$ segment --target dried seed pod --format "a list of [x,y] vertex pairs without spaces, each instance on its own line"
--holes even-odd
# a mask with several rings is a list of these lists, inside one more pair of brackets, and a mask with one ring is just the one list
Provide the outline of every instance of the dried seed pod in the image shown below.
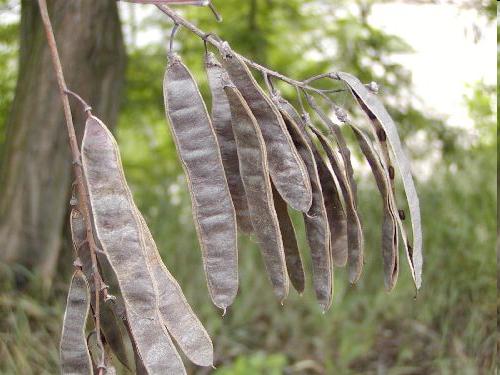
[[321,305],[323,310],[327,310],[331,305],[333,292],[333,274],[332,259],[330,245],[330,233],[326,208],[325,209],[323,193],[314,154],[312,148],[314,146],[307,134],[305,125],[293,106],[279,95],[274,95],[273,100],[281,112],[289,133],[299,154],[304,162],[309,175],[312,191],[312,205],[308,212],[303,214],[307,239],[311,253],[312,262],[313,284],[317,298]]
[[159,295],[159,303],[158,307],[164,324],[170,334],[187,357],[195,364],[201,366],[213,366],[213,347],[211,339],[201,323],[190,307],[179,285],[163,263],[153,238],[144,219],[137,209],[137,215],[141,220],[145,241],[146,254]]
[[253,77],[249,69],[242,59],[224,43],[221,52],[223,56],[223,64],[235,85],[241,93],[252,112],[260,128],[265,143],[270,175],[278,191],[285,201],[293,208],[302,212],[308,212],[312,202],[312,195],[310,183],[306,169],[295,148],[277,108],[260,87]]
[[164,94],[166,113],[170,123],[173,137],[186,174],[192,201],[192,209],[203,257],[203,261],[210,294],[215,305],[224,310],[234,301],[238,287],[238,264],[236,222],[235,212],[226,179],[216,136],[199,90],[190,72],[177,55],[170,54],[164,81]]
[[266,151],[263,138],[256,120],[242,95],[232,83],[226,81],[223,85],[229,101],[231,110],[233,130],[235,136],[240,164],[240,170],[246,193],[252,221],[257,241],[260,246],[266,268],[275,292],[282,303],[288,294],[289,284],[286,269],[283,245],[278,219],[275,210],[271,188],[271,184],[268,173]]
[[384,169],[388,170],[389,175],[390,179],[390,187],[393,192],[395,191],[394,180],[395,176],[395,172],[392,164],[388,146],[387,141],[387,137],[386,133],[381,124],[375,115],[363,102],[355,92],[351,90],[351,92],[362,109],[365,114],[366,114],[370,121],[372,132],[374,135],[377,143],[381,152],[381,156],[382,164]]
[[337,190],[337,186],[334,178],[311,138],[311,134],[307,131],[307,127],[312,127],[309,116],[306,112],[301,117],[297,112],[292,105],[288,103],[287,105],[282,103],[282,106],[286,111],[294,120],[312,152],[318,175],[319,182],[323,197],[323,202],[325,207],[330,235],[330,252],[333,265],[339,267],[346,266],[348,249],[347,240],[347,225],[345,212]]
[[76,270],[73,274],[68,294],[66,309],[64,316],[60,346],[61,374],[93,374],[92,362],[87,345],[85,333],[85,327],[88,315],[90,304],[90,299],[89,286],[86,277],[80,270]]
[[302,261],[297,242],[295,230],[292,222],[288,213],[286,202],[282,198],[277,191],[275,187],[271,182],[274,205],[280,228],[284,249],[286,265],[289,277],[292,284],[299,294],[303,293],[305,286],[305,276]]
[[362,152],[367,160],[370,166],[383,202],[382,246],[382,251],[384,267],[384,281],[387,290],[391,290],[394,286],[397,280],[399,268],[397,221],[398,213],[395,204],[395,198],[391,189],[390,179],[381,162],[368,137],[364,134],[362,130],[353,124],[349,124],[353,130]]
[[318,174],[323,193],[323,197],[328,223],[330,234],[330,255],[332,260],[332,264],[337,267],[343,267],[347,264],[348,251],[347,218],[338,190],[335,179],[322,157],[314,146],[313,153],[317,167]]
[[322,110],[313,97],[309,95],[306,95],[306,98],[309,104],[317,114],[325,125],[332,133],[338,146],[339,152],[340,152],[345,170],[347,186],[349,187],[351,198],[355,206],[357,201],[357,189],[356,184],[354,178],[354,174],[350,157],[350,151],[346,143],[345,139],[339,126],[332,121]]
[[[408,203],[412,225],[413,235],[413,254],[409,253],[407,245],[407,255],[417,290],[421,285],[421,279],[423,259],[422,258],[422,234],[419,201],[414,184],[409,161],[403,149],[400,139],[398,135],[396,126],[385,108],[378,98],[372,93],[355,77],[346,73],[338,73],[338,78],[345,82],[355,97],[359,99],[364,105],[368,115],[377,119],[379,124],[384,130],[392,150],[401,175]],[[390,166],[386,165],[387,169]]]
[[120,291],[124,301],[127,319],[131,333],[136,343],[140,357],[149,373],[174,373],[185,374],[184,366],[159,316],[157,293],[145,255],[145,245],[140,218],[137,217],[132,195],[125,179],[116,142],[104,124],[97,118],[91,116],[87,119],[82,145],[82,163],[88,188],[91,207],[97,236],[118,280]]
[[244,188],[239,169],[239,163],[234,136],[231,123],[231,114],[228,101],[223,89],[221,78],[225,71],[213,53],[208,52],[205,57],[205,68],[211,93],[212,101],[211,120],[217,137],[225,173],[233,204],[235,208],[238,227],[243,233],[251,233],[253,229]]
[[332,146],[327,138],[319,131],[313,127],[310,127],[320,142],[327,156],[336,177],[344,198],[347,223],[348,255],[349,277],[351,283],[356,283],[361,274],[363,265],[363,249],[364,243],[361,222],[359,218],[353,194],[350,187],[348,180],[342,170],[341,163],[338,159]]
[[[104,299],[101,297],[100,310],[101,329],[106,341],[118,360],[130,370],[132,367],[132,359],[128,357],[128,352],[127,348],[130,344],[128,336],[122,320],[117,311],[124,311],[123,300],[118,296],[117,300],[108,303],[104,303]],[[91,305],[94,311],[95,301],[95,285],[93,275],[92,263],[89,246],[86,240],[86,229],[83,216],[77,209],[72,209],[70,217],[70,225],[73,245],[77,256],[81,261],[82,270],[88,281],[90,289]]]

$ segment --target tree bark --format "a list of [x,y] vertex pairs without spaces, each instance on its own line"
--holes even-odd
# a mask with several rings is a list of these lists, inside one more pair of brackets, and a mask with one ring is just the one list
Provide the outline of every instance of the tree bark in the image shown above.
[[[0,171],[0,262],[19,264],[40,275],[44,283],[50,283],[56,267],[60,249],[63,243],[62,236],[71,188],[71,159],[64,122],[62,108],[36,1],[22,0],[19,71],[14,101],[6,125],[6,145]],[[99,0],[52,0],[48,3],[68,87],[82,96],[93,106],[93,112],[112,128],[116,121],[124,78],[126,56],[116,2]],[[84,123],[81,107],[75,103],[74,110],[76,131],[80,141]]]

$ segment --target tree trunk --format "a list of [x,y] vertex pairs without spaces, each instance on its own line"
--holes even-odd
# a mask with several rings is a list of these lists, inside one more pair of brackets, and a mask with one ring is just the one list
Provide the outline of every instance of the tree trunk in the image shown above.
[[[60,249],[63,243],[62,236],[71,188],[71,161],[61,103],[36,0],[22,0],[19,71],[14,101],[6,125],[6,145],[0,171],[0,262],[19,264],[40,275],[45,283],[50,283],[56,267]],[[116,2],[100,0],[49,0],[49,9],[67,82],[70,89],[77,92],[93,106],[94,112],[109,126],[113,126],[116,121],[124,78],[124,71],[126,56]],[[73,110],[77,135],[81,139],[84,121],[81,107],[75,103]]]

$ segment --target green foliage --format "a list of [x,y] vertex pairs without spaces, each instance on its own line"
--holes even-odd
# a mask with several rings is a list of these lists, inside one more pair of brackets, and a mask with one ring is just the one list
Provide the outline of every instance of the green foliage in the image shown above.
[[257,353],[247,357],[238,357],[233,364],[218,370],[214,371],[214,375],[251,375],[255,374],[278,375],[283,374],[286,363],[286,358],[282,355],[268,355],[264,353]]
[[[0,22],[0,108],[0,156],[2,153],[2,147],[5,141],[4,128],[8,112],[13,99],[17,73],[18,33],[19,26],[18,22],[7,22],[9,23]],[[0,6],[5,6],[6,1],[2,1]],[[2,11],[0,7],[0,17],[4,11]]]

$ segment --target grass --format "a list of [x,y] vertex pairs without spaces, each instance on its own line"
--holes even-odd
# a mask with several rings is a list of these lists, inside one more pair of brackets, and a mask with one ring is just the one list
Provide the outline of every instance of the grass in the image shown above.
[[[278,374],[286,373],[355,374],[495,374],[496,318],[496,265],[494,261],[496,188],[493,183],[493,162],[484,154],[470,154],[459,169],[440,167],[432,180],[420,186],[425,238],[425,267],[423,289],[416,299],[404,257],[398,284],[392,293],[384,292],[379,240],[380,206],[371,182],[360,185],[361,210],[366,234],[366,261],[364,275],[356,287],[349,287],[345,270],[338,270],[335,275],[335,294],[333,308],[323,315],[313,298],[310,276],[305,294],[301,297],[293,291],[283,307],[276,301],[266,277],[257,247],[246,238],[240,238],[240,293],[224,319],[211,304],[207,292],[194,230],[190,218],[188,198],[181,187],[178,199],[150,207],[145,199],[139,202],[149,221],[167,265],[182,286],[189,301],[210,333],[215,344],[217,375]],[[0,374],[52,374],[58,372],[58,344],[63,306],[67,285],[66,280],[57,280],[49,295],[36,288],[36,277],[30,284],[30,289],[18,293],[12,286],[11,270],[2,270],[2,286],[0,300]],[[189,368],[190,373],[207,374],[207,369]],[[148,197],[148,190],[138,191],[138,197]],[[297,226],[301,228],[300,217],[293,216]],[[299,238],[302,250],[306,250],[304,238]],[[310,271],[307,253],[303,251],[307,266]],[[478,182],[473,186],[463,182],[468,180]]]

